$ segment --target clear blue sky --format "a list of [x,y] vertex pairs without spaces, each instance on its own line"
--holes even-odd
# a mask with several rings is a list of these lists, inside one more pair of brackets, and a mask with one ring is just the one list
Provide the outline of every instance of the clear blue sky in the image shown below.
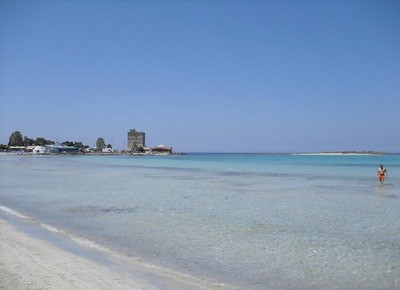
[[11,132],[18,130],[29,138],[43,137],[56,141],[82,141],[91,147],[99,136],[121,150],[127,138],[127,131],[132,128],[146,132],[147,145],[170,144],[176,151],[189,152],[302,152],[356,150],[400,152],[400,1],[244,1],[212,0],[174,1],[78,1],[0,1],[0,143],[7,143]]

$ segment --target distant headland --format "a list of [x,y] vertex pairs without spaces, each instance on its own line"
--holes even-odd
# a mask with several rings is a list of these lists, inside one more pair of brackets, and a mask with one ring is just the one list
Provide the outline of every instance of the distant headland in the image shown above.
[[333,152],[326,152],[308,153],[296,153],[293,155],[385,155],[392,154],[392,153],[373,151],[335,151]]
[[42,137],[38,137],[34,139],[22,135],[20,131],[16,131],[10,134],[8,145],[0,144],[0,150],[1,152],[36,154],[73,154],[114,155],[122,154],[131,155],[166,155],[175,154],[172,146],[159,145],[150,147],[145,144],[145,132],[141,132],[131,129],[128,133],[126,147],[122,150],[115,150],[111,144],[106,144],[105,140],[101,137],[97,138],[96,145],[95,147],[91,147],[80,142],[73,141],[55,142]]

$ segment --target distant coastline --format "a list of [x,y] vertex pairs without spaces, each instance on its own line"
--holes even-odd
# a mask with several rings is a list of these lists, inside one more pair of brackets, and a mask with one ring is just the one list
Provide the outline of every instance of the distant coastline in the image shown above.
[[182,152],[162,153],[158,152],[146,153],[140,153],[136,152],[134,153],[125,151],[103,152],[91,152],[87,153],[83,152],[73,153],[43,153],[39,154],[30,152],[20,151],[0,151],[0,156],[12,155],[39,156],[133,156],[167,156],[176,155],[199,154],[227,154],[250,155],[277,155],[310,156],[361,156],[370,155],[383,156],[400,155],[400,153],[390,152],[363,152],[365,151],[358,152],[354,151],[334,152],[267,152],[223,152]]
[[306,153],[295,153],[292,155],[388,155],[397,154],[395,153],[391,153],[372,151],[342,151],[338,152],[324,152]]

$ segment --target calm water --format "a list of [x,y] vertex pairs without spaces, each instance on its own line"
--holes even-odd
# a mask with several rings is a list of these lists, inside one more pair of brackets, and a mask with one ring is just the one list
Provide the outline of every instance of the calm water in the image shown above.
[[[67,233],[90,241],[128,256],[142,258],[150,263],[213,280],[234,284],[248,289],[289,288],[318,289],[365,289],[400,288],[400,156],[323,156],[232,154],[189,154],[184,156],[142,157],[118,156],[102,157],[82,156],[0,156],[0,205],[14,210]],[[387,167],[389,177],[382,187],[376,177],[377,166],[382,163]]]

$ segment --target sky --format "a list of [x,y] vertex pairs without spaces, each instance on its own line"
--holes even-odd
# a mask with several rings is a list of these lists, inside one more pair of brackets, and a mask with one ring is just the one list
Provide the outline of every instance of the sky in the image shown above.
[[133,128],[146,133],[146,145],[151,146],[162,144],[172,146],[176,152],[311,152],[366,150],[400,153],[400,1],[379,0],[375,1],[305,0],[294,1],[220,0],[130,1],[92,0],[26,1],[0,0],[0,143],[7,144],[11,132],[18,131],[32,139],[42,137],[55,141],[80,141],[92,147],[100,136],[115,148],[123,149],[127,142],[127,132]]

